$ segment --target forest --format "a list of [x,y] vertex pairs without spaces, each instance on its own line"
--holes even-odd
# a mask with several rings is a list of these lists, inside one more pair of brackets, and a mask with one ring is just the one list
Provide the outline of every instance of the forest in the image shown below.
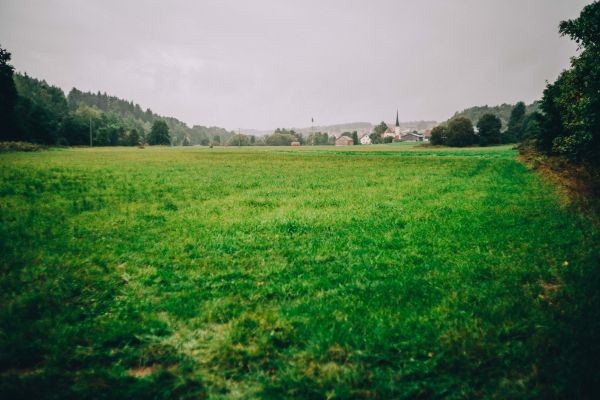
[[133,146],[146,143],[146,136],[150,133],[153,123],[160,120],[165,122],[168,127],[171,145],[187,145],[217,143],[226,143],[234,133],[222,128],[196,125],[190,128],[187,124],[175,118],[160,116],[147,107],[146,111],[138,104],[99,92],[95,93],[81,91],[74,87],[66,96],[61,88],[49,84],[45,81],[34,78],[26,74],[13,73],[13,67],[9,64],[10,52],[0,48],[1,97],[1,105],[0,141],[22,141],[46,145],[72,146],[89,145],[91,135],[94,146]]

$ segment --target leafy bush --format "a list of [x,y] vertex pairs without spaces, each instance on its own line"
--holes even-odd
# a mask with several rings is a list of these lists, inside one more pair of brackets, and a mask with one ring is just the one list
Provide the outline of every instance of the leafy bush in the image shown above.
[[451,120],[448,124],[446,135],[447,133],[446,145],[453,147],[464,147],[472,145],[476,143],[477,139],[476,135],[475,135],[472,123],[468,118],[458,117]]
[[446,143],[447,135],[447,130],[445,126],[444,125],[441,125],[434,127],[431,132],[431,137],[430,141],[432,145],[442,145]]
[[572,58],[571,68],[563,72],[555,82],[547,85],[541,103],[543,113],[542,126],[535,134],[537,147],[544,152],[563,155],[576,162],[586,162],[600,167],[600,106],[600,29],[600,2],[594,2],[584,8],[577,19],[561,22],[559,32],[564,36],[568,36],[576,42],[582,50],[579,56]]
[[486,114],[481,117],[477,123],[478,132],[479,138],[479,144],[482,146],[486,146],[492,144],[499,144],[501,141],[501,120],[493,114]]

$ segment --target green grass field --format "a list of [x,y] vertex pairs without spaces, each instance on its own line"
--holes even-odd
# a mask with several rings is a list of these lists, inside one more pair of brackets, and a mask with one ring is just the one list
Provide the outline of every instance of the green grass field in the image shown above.
[[0,398],[11,398],[215,398],[563,398],[588,395],[597,381],[599,313],[598,289],[599,229],[568,206],[557,190],[517,161],[511,147],[448,149],[393,145],[344,148],[133,148],[61,149],[35,153],[0,153]]

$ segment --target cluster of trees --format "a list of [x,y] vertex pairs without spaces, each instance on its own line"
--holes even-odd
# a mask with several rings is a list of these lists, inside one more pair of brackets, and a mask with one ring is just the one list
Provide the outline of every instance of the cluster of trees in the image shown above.
[[[230,137],[224,144],[228,146],[290,146],[293,142],[297,142],[303,145],[331,145],[335,144],[335,136],[331,136],[324,132],[314,132],[305,137],[301,133],[291,129],[277,128],[272,134],[260,137],[239,133]],[[348,136],[354,139],[356,144],[358,142],[357,131],[346,132],[342,135]],[[216,144],[220,143],[218,135],[211,143]]]
[[[475,107],[456,114],[450,121],[433,129],[431,141],[434,144],[444,144],[452,146],[485,145],[500,143],[530,142],[544,153],[551,155],[563,155],[575,162],[588,164],[595,168],[600,167],[600,29],[600,1],[585,6],[578,18],[561,22],[559,29],[560,34],[569,37],[579,45],[579,55],[572,58],[570,68],[562,72],[555,82],[548,84],[540,101],[528,106],[521,102],[512,107],[506,122],[502,118],[507,112],[507,104],[494,108],[486,107]],[[478,116],[477,131],[474,130],[468,115]]]
[[289,146],[293,142],[298,142],[301,144],[305,143],[303,136],[299,133],[293,130],[294,129],[290,130],[277,128],[272,134],[265,137],[264,142],[266,145],[273,146]]
[[388,128],[387,124],[383,121],[381,121],[381,123],[375,126],[372,133],[369,136],[373,144],[377,144],[384,143],[385,139],[384,141],[383,135]]
[[477,122],[475,130],[472,122],[469,118],[462,116],[455,116],[446,123],[432,128],[431,143],[435,145],[446,145],[456,147],[462,147],[476,145],[485,146],[503,143],[515,143],[534,137],[539,134],[540,129],[540,122],[543,117],[541,113],[536,111],[527,114],[527,106],[522,102],[518,102],[511,110],[506,130],[502,130],[503,125],[501,119],[496,115],[492,113],[486,113],[481,116]]
[[580,51],[578,56],[571,59],[571,67],[561,73],[557,80],[546,87],[541,102],[542,113],[538,121],[538,132],[531,138],[539,150],[548,154],[564,155],[576,162],[587,163],[596,168],[600,167],[600,2],[595,2],[585,7],[578,18],[561,22],[559,29],[561,35],[568,36],[578,44]]
[[335,136],[329,136],[328,133],[324,132],[314,132],[316,133],[310,133],[306,140],[306,144],[311,145],[326,145],[331,144],[331,143],[332,138],[334,143],[335,141]]
[[[497,106],[487,106],[489,105],[471,107],[459,112],[456,112],[450,119],[461,117],[465,117],[473,121],[478,121],[486,114],[493,114],[501,120],[501,130],[505,130],[507,128],[512,111],[514,107],[514,104],[507,104],[505,103]],[[526,114],[530,114],[540,110],[540,101],[536,101],[531,104],[525,106],[525,110]]]
[[23,141],[51,145],[90,145],[90,130],[93,144],[98,146],[111,145],[165,144],[182,145],[200,144],[204,145],[225,143],[234,134],[222,128],[199,126],[189,127],[184,123],[174,118],[158,116],[149,109],[143,110],[138,104],[101,93],[82,92],[74,87],[66,97],[60,88],[24,74],[15,73],[10,61],[11,57],[9,52],[0,47],[0,141]]

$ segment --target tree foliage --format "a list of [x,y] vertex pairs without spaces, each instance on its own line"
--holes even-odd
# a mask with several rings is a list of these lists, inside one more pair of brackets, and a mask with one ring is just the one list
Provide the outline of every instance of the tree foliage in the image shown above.
[[299,133],[293,130],[289,130],[280,128],[277,128],[274,133],[270,135],[265,138],[265,144],[272,146],[289,146],[293,142],[299,142],[304,145],[304,140],[303,136]]
[[229,139],[227,143],[228,146],[247,146],[251,145],[251,141],[249,136],[242,134],[236,134]]
[[383,143],[383,135],[384,133],[388,128],[387,124],[383,121],[381,121],[381,123],[375,126],[373,131],[374,132],[369,135],[371,140],[373,144],[378,144]]
[[142,109],[138,104],[102,93],[82,92],[74,87],[66,97],[62,89],[24,74],[15,73],[10,63],[11,56],[9,52],[0,48],[0,140],[25,141],[44,144],[75,145],[90,145],[90,127],[94,145],[136,145],[145,141],[145,137],[156,120],[161,120],[167,125],[172,144],[180,145],[186,143],[190,144],[211,143],[218,136],[220,140],[227,141],[234,133],[221,128],[196,125],[191,128],[175,118],[158,116],[149,109]]
[[555,82],[547,85],[541,103],[543,114],[541,129],[537,130],[535,140],[539,149],[548,153],[565,155],[575,162],[586,162],[600,167],[600,2],[595,2],[585,7],[577,19],[560,22],[560,35],[568,36],[579,45],[580,54],[572,59],[570,68],[562,73]]
[[432,129],[431,134],[430,143],[434,145],[442,145],[446,144],[447,134],[447,130],[446,126],[442,125],[438,125]]
[[504,143],[513,143],[521,141],[523,137],[524,131],[524,125],[526,113],[526,107],[524,102],[518,102],[513,108],[510,115],[507,131],[505,132],[504,139]]
[[11,54],[6,50],[0,47],[0,140],[11,140],[18,139],[15,130],[15,122],[14,113],[18,98],[16,88],[13,79],[13,74],[14,70],[13,66],[9,63],[11,59]]
[[309,135],[306,141],[308,145],[328,145],[329,137],[327,133],[325,132],[316,132]]
[[166,145],[170,144],[170,140],[169,129],[165,121],[161,120],[155,120],[150,131],[148,135],[147,141],[149,145]]
[[449,121],[446,130],[446,145],[454,147],[461,147],[470,146],[476,143],[477,139],[476,135],[475,135],[472,123],[468,118],[462,117],[458,117]]
[[[492,114],[499,118],[502,124],[501,131],[506,130],[514,105],[505,103],[497,106],[487,106],[489,105],[471,107],[459,112],[456,112],[450,119],[458,117],[465,117],[473,121],[478,121],[486,114]],[[536,101],[526,106],[526,112],[527,114],[539,111],[541,103]]]
[[480,146],[485,146],[495,144],[499,144],[501,141],[501,123],[500,119],[496,116],[492,114],[484,114],[477,123],[479,142]]

